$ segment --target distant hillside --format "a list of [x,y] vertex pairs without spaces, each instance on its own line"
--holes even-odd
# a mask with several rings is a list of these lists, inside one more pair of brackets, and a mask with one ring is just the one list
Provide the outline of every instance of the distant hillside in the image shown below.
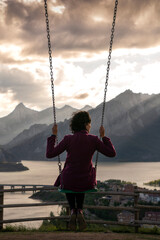
[[[129,90],[126,91],[110,101],[106,103],[105,119],[104,124],[106,131],[106,135],[110,137],[117,151],[117,157],[114,159],[110,159],[100,155],[100,161],[116,160],[121,161],[160,161],[160,149],[159,145],[160,141],[160,105],[159,107],[160,99],[160,94],[150,95],[140,93],[136,94]],[[8,149],[20,159],[33,160],[44,160],[45,158],[46,139],[51,133],[52,125],[48,126],[43,128],[45,129],[34,136],[23,138],[18,144],[12,145],[6,145],[5,148]],[[99,136],[98,132],[101,120],[102,104],[101,104],[93,109],[89,110],[92,120],[92,124],[91,133]],[[63,136],[70,133],[69,126],[69,121],[67,120],[58,124],[59,134],[59,140],[63,139]],[[65,159],[64,153],[61,159]]]
[[17,162],[21,160],[17,160],[19,159],[15,156],[9,151],[4,150],[1,146],[0,148],[0,163],[6,163],[10,162],[8,163]]
[[[39,112],[34,110],[28,109],[30,108],[25,107],[23,103],[19,103],[13,112],[6,116],[2,118],[0,118],[0,145],[6,144],[9,142],[19,134],[23,131],[30,128],[32,125],[37,124],[45,124],[50,125],[53,121],[53,111],[52,107],[51,107]],[[65,106],[59,109],[57,107],[56,112],[57,118],[57,122],[63,121],[70,118],[71,114],[78,110],[75,108],[73,108],[67,105],[65,105]],[[87,111],[92,108],[88,105],[84,107]]]
[[47,125],[45,124],[36,124],[32,125],[29,129],[23,131],[19,134],[11,141],[7,144],[7,147],[10,148],[16,146],[29,139],[33,137],[34,136],[35,136],[41,132],[43,132],[47,127]]

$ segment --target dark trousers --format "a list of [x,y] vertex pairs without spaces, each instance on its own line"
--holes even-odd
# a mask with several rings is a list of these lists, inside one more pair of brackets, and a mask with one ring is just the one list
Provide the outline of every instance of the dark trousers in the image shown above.
[[75,209],[75,208],[79,209],[83,209],[83,205],[84,201],[85,193],[66,193],[66,197],[68,201],[70,208],[71,209]]

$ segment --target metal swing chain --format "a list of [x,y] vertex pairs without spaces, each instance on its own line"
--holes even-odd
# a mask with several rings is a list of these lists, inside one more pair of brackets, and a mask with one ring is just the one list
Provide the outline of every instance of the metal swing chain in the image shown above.
[[[56,113],[55,102],[54,85],[53,69],[52,56],[52,51],[50,38],[50,34],[49,19],[48,15],[47,0],[44,0],[45,15],[46,23],[46,27],[48,43],[48,51],[49,57],[50,73],[51,86],[52,94],[53,110],[54,124],[56,124]],[[62,165],[59,154],[58,156],[58,160],[59,174],[61,174],[62,170]],[[56,142],[58,145],[58,137],[57,135]]]
[[[104,121],[105,105],[106,101],[107,85],[108,87],[109,74],[111,62],[111,57],[113,42],[114,36],[115,26],[116,20],[117,8],[118,4],[118,0],[115,0],[115,4],[113,18],[112,26],[111,31],[110,41],[109,52],[107,64],[107,69],[106,78],[104,92],[104,96],[102,108],[102,115],[101,122],[101,126],[103,126]],[[98,156],[99,154],[97,151],[95,165],[95,169],[97,169],[98,160]]]

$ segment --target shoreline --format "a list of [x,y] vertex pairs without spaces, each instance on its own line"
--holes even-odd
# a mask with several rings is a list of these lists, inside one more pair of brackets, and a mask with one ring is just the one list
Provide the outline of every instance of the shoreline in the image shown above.
[[19,163],[15,162],[16,163],[11,162],[13,163],[0,163],[0,172],[14,172],[27,171],[30,169],[22,164],[23,163],[17,162]]

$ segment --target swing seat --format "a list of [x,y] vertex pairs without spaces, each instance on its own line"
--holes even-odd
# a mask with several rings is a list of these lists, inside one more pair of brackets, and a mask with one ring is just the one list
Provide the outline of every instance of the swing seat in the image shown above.
[[58,191],[64,193],[84,193],[97,192],[98,190],[96,187],[95,188],[84,191],[78,192],[70,190],[59,188]]

